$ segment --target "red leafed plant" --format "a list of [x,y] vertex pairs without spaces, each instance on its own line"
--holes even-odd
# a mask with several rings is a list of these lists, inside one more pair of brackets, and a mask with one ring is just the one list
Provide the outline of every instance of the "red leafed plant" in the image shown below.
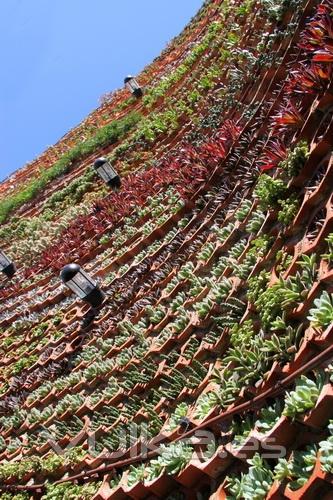
[[319,50],[314,53],[313,60],[315,62],[329,63],[333,62],[333,46],[330,46],[324,49],[320,50]]
[[77,218],[73,224],[62,233],[60,239],[43,253],[39,262],[31,268],[31,272],[37,272],[48,267],[54,270],[58,270],[70,260],[79,262],[81,257],[90,250],[97,247],[100,236],[110,227],[121,223],[122,219],[131,213],[134,208],[145,204],[147,197],[154,195],[162,189],[173,185],[184,198],[191,196],[206,179],[210,169],[214,168],[226,155],[233,141],[238,137],[240,129],[229,119],[222,125],[213,138],[197,147],[187,143],[182,143],[178,149],[172,152],[161,160],[159,165],[127,176],[123,181],[121,191],[117,193],[112,193],[105,198],[94,203],[91,213]]
[[240,126],[236,125],[236,123],[229,119],[223,123],[218,132],[218,134],[223,133],[228,141],[233,141],[237,140],[242,129]]
[[333,62],[333,19],[332,14],[333,6],[331,1],[324,2],[318,7],[316,15],[309,24],[307,28],[301,33],[301,41],[298,46],[313,56],[312,61],[315,62]]
[[210,166],[214,166],[218,164],[221,160],[225,158],[226,154],[226,150],[222,141],[219,144],[213,141],[209,143],[206,143],[200,147],[200,151],[201,161],[205,162]]
[[277,114],[273,117],[272,122],[273,127],[280,133],[283,129],[291,126],[292,127],[298,128],[302,126],[304,122],[303,118],[300,112],[297,108],[292,102],[292,101],[288,99],[281,106]]
[[291,75],[288,84],[286,85],[286,89],[289,94],[295,92],[303,94],[322,94],[326,89],[332,74],[332,65],[325,65],[325,68],[321,65],[312,63],[308,68],[305,64],[301,64],[297,70],[291,72]]
[[217,165],[221,160],[225,158],[227,153],[231,145],[239,136],[241,128],[235,124],[232,120],[226,120],[218,130],[211,141],[200,146],[199,150],[201,160],[208,164],[208,166],[213,167]]
[[277,167],[279,163],[285,159],[287,154],[287,150],[285,145],[280,139],[276,139],[271,141],[267,146],[263,155],[259,162],[260,168],[263,171],[269,170]]

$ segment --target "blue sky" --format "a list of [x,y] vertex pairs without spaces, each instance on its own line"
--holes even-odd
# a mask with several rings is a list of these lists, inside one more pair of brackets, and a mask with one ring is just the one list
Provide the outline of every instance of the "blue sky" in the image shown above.
[[100,96],[109,91],[122,86],[123,78],[129,73],[136,74],[159,54],[170,39],[177,35],[201,6],[203,0],[0,0],[0,53],[1,67],[0,90],[0,181],[12,172],[30,161],[82,120],[88,113],[98,106]]

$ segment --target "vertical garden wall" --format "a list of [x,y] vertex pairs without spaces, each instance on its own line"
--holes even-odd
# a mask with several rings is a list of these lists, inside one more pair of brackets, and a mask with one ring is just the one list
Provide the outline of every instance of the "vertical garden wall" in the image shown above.
[[[91,499],[292,499],[333,498],[333,205],[332,192],[333,170],[333,4],[331,0],[206,0],[184,31],[137,78],[145,92],[138,100],[122,89],[107,96],[102,106],[34,161],[0,184],[1,249],[15,261],[17,271],[12,279],[0,281],[0,499]],[[103,306],[92,311],[60,282],[59,271],[70,262],[77,262],[99,285],[106,295]],[[91,168],[95,158],[105,156],[119,173],[122,182],[120,191],[110,191]]]

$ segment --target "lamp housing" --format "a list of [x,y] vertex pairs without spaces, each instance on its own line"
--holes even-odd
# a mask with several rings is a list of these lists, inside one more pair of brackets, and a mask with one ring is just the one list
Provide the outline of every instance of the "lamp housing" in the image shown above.
[[120,177],[117,172],[108,160],[104,157],[100,157],[95,161],[93,166],[97,173],[107,185],[115,191],[119,189],[121,185],[121,181]]
[[94,280],[76,263],[72,263],[63,267],[60,273],[60,277],[63,283],[81,299],[87,302],[93,307],[97,307],[101,305],[104,300],[105,295]]
[[137,98],[142,97],[143,93],[142,89],[137,81],[134,76],[128,75],[124,80],[125,87]]
[[16,271],[16,267],[15,265],[9,257],[4,251],[0,250],[0,270],[2,273],[6,275],[6,277],[11,278],[13,277]]

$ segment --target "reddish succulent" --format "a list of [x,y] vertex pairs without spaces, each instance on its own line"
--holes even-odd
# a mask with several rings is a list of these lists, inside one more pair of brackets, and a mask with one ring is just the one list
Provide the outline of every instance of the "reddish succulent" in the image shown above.
[[305,94],[322,94],[325,90],[332,74],[332,65],[327,65],[324,67],[321,65],[312,63],[308,68],[305,64],[301,64],[299,68],[291,72],[291,76],[285,89],[290,93],[295,92]]
[[304,121],[302,116],[298,108],[293,104],[291,100],[287,99],[281,106],[277,114],[273,117],[272,124],[274,128],[281,132],[281,129],[285,129],[285,128],[290,126],[298,128],[302,126]]
[[322,4],[318,7],[316,15],[309,24],[306,30],[303,31],[301,37],[300,47],[313,56],[313,62],[333,62],[333,29],[332,6],[332,2],[326,2],[326,4]]
[[[156,194],[161,188],[172,185],[185,197],[191,196],[205,180],[209,171],[221,162],[225,157],[232,143],[238,136],[240,129],[229,119],[217,132],[214,138],[196,148],[188,143],[183,143],[179,149],[164,158],[158,166],[130,175],[124,179],[121,193],[112,193],[103,200],[95,202],[92,209],[92,213],[80,217],[61,235],[61,239],[44,252],[40,261],[34,268],[34,272],[50,267],[55,270],[59,270],[68,260],[69,256],[73,260],[79,260],[88,250],[95,247],[101,234],[111,225],[117,224],[136,207],[144,204],[148,196]],[[82,235],[90,234],[90,239],[83,239]]]
[[329,63],[333,62],[333,44],[332,46],[328,46],[326,49],[315,51],[313,58],[313,61],[316,62]]
[[264,154],[259,163],[261,170],[264,171],[272,169],[277,167],[280,162],[286,158],[287,150],[285,144],[279,139],[270,141],[265,150]]

